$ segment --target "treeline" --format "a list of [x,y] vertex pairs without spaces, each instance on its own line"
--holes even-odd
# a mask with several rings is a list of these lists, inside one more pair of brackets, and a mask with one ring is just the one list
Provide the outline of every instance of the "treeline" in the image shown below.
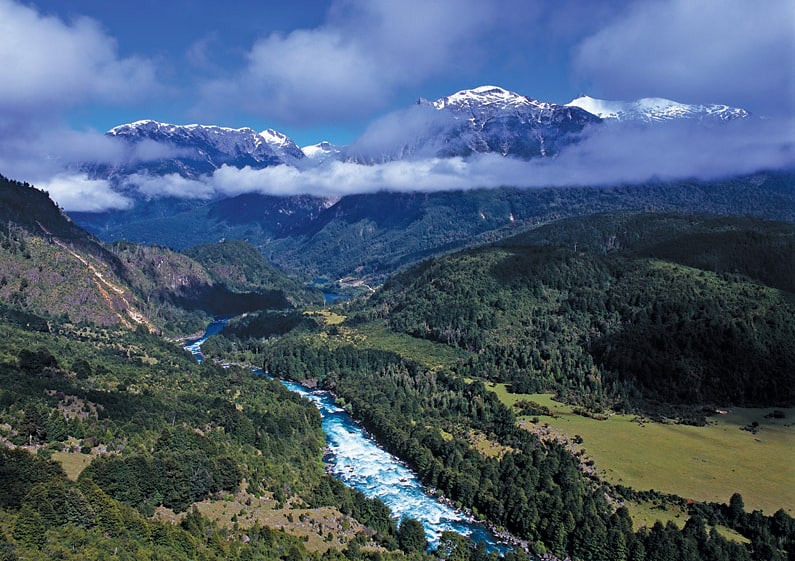
[[[465,383],[460,376],[445,372],[433,373],[392,353],[348,347],[327,348],[300,337],[288,336],[268,347],[264,367],[271,372],[315,378],[341,398],[351,411],[391,452],[407,461],[427,485],[488,521],[505,528],[529,542],[536,553],[551,552],[560,557],[570,554],[576,559],[601,560],[663,560],[671,552],[679,552],[677,559],[764,559],[761,540],[748,548],[720,537],[695,518],[681,531],[675,527],[656,526],[648,531],[634,532],[626,509],[610,506],[605,497],[615,495],[597,481],[585,479],[572,455],[559,444],[541,444],[535,436],[516,427],[512,413],[480,382]],[[465,437],[473,429],[485,434],[501,448],[500,456],[485,456],[476,451]],[[784,559],[784,553],[776,548],[777,559]]]

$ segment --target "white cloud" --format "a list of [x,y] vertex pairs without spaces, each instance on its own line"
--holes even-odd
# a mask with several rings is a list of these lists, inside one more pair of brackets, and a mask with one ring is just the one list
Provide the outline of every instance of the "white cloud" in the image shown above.
[[348,0],[335,3],[325,24],[317,28],[295,30],[288,34],[274,33],[257,41],[249,51],[246,69],[237,75],[207,83],[202,88],[203,108],[223,107],[230,103],[241,104],[248,111],[285,122],[303,125],[319,120],[340,122],[345,119],[360,117],[386,105],[398,90],[416,85],[439,74],[462,72],[472,61],[471,55],[480,51],[478,42],[486,38],[500,5],[476,0],[443,0],[432,2],[417,0],[394,2],[390,0]]
[[789,0],[766,0],[760,3],[749,3],[743,0],[637,0],[612,22],[581,42],[575,52],[574,63],[579,74],[591,83],[597,96],[612,99],[633,99],[652,96],[665,97],[687,102],[715,102],[744,106],[759,113],[792,114],[795,97],[793,70],[795,66],[795,5]]
[[132,201],[112,189],[108,181],[102,180],[91,180],[84,174],[59,174],[46,181],[40,183],[36,186],[47,191],[52,199],[67,211],[80,211],[93,212],[114,209],[126,209],[132,206]]
[[149,198],[172,197],[186,199],[209,199],[215,194],[213,187],[204,181],[191,180],[174,173],[161,176],[142,173],[137,173],[125,179],[124,183],[126,189],[133,189]]
[[212,175],[196,180],[187,180],[178,176],[152,177],[141,183],[141,191],[150,197],[165,196],[206,199],[217,196],[227,197],[252,192],[273,195],[309,194],[319,196],[338,196],[379,191],[435,191],[510,186],[531,188],[536,187],[615,185],[684,179],[712,180],[766,170],[795,168],[795,123],[786,121],[738,120],[715,127],[706,127],[698,123],[674,123],[649,126],[605,125],[591,129],[580,143],[568,147],[555,157],[524,161],[493,154],[485,154],[467,159],[457,158],[430,158],[394,161],[373,165],[365,165],[352,162],[327,161],[317,167],[301,170],[285,165],[261,169],[222,167]]
[[104,32],[96,21],[85,17],[66,23],[57,18],[40,14],[35,9],[11,0],[0,0],[0,66],[5,76],[0,82],[0,122],[32,117],[39,112],[49,115],[59,110],[88,102],[121,102],[135,99],[151,90],[155,85],[154,68],[148,61],[133,57],[119,58],[115,41]]

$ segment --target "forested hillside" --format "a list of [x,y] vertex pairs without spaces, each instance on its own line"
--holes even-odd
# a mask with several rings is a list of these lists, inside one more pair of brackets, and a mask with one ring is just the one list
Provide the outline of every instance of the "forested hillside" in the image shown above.
[[247,240],[278,266],[303,274],[335,280],[347,276],[365,277],[377,283],[396,270],[436,254],[511,236],[529,227],[567,217],[584,216],[607,211],[650,211],[745,216],[795,222],[795,194],[792,189],[792,173],[779,172],[708,182],[693,181],[605,187],[516,189],[511,187],[422,193],[383,192],[352,195],[327,200],[317,197],[281,197],[247,194],[184,208],[188,203],[180,199],[156,200],[146,206],[146,211],[112,211],[105,214],[75,213],[75,220],[105,240],[121,239],[182,249],[189,246],[226,239]]
[[[154,334],[115,328],[61,324],[28,314],[5,312],[0,327],[0,514],[0,552],[4,559],[103,559],[114,551],[126,559],[197,559],[308,558],[347,559],[340,551],[364,547],[397,551],[396,526],[385,507],[338,484],[324,474],[321,459],[324,440],[316,408],[279,384],[238,367],[222,368],[207,361],[199,366],[191,355]],[[294,534],[318,523],[324,511],[339,520],[315,540],[326,547],[308,546]],[[240,505],[217,524],[191,508],[198,500],[220,507]],[[291,521],[292,534],[263,524],[269,516]]]
[[628,410],[662,404],[713,405],[790,405],[795,402],[795,350],[792,346],[795,329],[792,282],[795,259],[795,233],[790,225],[746,220],[687,218],[664,215],[606,215],[583,220],[570,220],[534,230],[498,244],[430,260],[391,278],[359,311],[361,320],[383,320],[394,330],[468,350],[469,360],[457,367],[459,374],[510,383],[516,392],[553,390],[574,402],[596,408],[604,406]]

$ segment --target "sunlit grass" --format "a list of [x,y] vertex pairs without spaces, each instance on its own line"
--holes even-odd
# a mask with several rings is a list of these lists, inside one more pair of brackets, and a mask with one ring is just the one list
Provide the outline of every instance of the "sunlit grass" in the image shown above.
[[[614,415],[603,421],[574,414],[572,408],[554,401],[549,394],[509,394],[504,385],[491,386],[503,402],[510,406],[520,399],[531,400],[550,408],[554,416],[539,416],[539,421],[557,429],[570,438],[580,434],[587,455],[593,459],[600,476],[611,483],[624,485],[639,490],[654,490],[678,495],[693,500],[726,503],[734,492],[740,492],[748,511],[759,509],[770,515],[781,507],[791,514],[795,508],[795,408],[781,409],[787,417],[781,419],[767,418],[773,409],[732,408],[727,414],[713,416],[706,427],[656,423],[630,415]],[[760,427],[756,434],[741,429],[755,422]]]
[[90,463],[92,459],[92,455],[71,453],[65,452],[54,452],[52,455],[52,459],[60,463],[69,479],[76,481],[79,476],[82,472]]
[[407,359],[416,361],[430,369],[437,369],[451,366],[466,355],[464,351],[445,345],[422,339],[416,338],[406,334],[394,332],[381,322],[370,322],[350,328],[361,337],[362,344],[366,347],[395,352]]

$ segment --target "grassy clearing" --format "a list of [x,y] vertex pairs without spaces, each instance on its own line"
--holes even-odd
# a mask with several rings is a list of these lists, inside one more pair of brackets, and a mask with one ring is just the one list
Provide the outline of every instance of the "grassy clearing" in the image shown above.
[[[638,530],[642,528],[651,528],[658,520],[664,524],[671,522],[681,529],[683,528],[688,518],[688,515],[685,509],[674,505],[663,505],[657,502],[642,502],[630,501],[625,505],[630,512],[634,529]],[[732,529],[721,525],[714,526],[720,534],[725,538],[740,543],[750,543],[750,540]],[[712,526],[708,526],[708,531],[711,527]]]
[[82,454],[78,454],[66,452],[54,452],[52,455],[52,459],[60,463],[69,479],[76,481],[80,474],[90,463],[92,459],[92,455]]
[[662,505],[655,502],[643,501],[639,502],[633,501],[628,501],[625,505],[630,512],[633,522],[633,526],[635,530],[645,527],[650,529],[658,520],[664,524],[672,522],[682,529],[688,517],[687,512],[683,508],[673,505]]
[[324,309],[306,313],[306,315],[319,319],[320,323],[324,325],[340,325],[346,318],[346,316],[340,314],[333,310],[327,309]]
[[[359,534],[367,533],[367,529],[357,521],[339,512],[336,508],[324,507],[313,509],[282,507],[273,498],[252,496],[245,493],[238,493],[219,500],[205,500],[194,505],[202,515],[230,529],[236,528],[244,530],[258,524],[276,529],[280,529],[303,540],[308,551],[322,553],[330,549],[344,550],[349,542]],[[184,517],[185,513],[177,515],[173,511],[160,507],[156,513],[156,517],[173,522],[178,522]]]
[[[593,459],[600,476],[610,482],[642,490],[652,489],[699,501],[711,501],[727,503],[732,493],[740,492],[748,511],[759,509],[769,515],[781,507],[791,514],[795,508],[795,408],[782,410],[786,416],[782,419],[766,418],[774,409],[754,409],[734,408],[725,414],[712,417],[707,427],[655,423],[627,415],[613,415],[608,420],[601,421],[574,414],[571,407],[553,401],[552,396],[543,394],[517,395],[508,393],[503,385],[495,385],[494,389],[503,402],[510,405],[521,399],[530,400],[549,407],[554,416],[539,416],[540,425],[546,424],[571,438],[580,434],[587,455]],[[742,429],[758,422],[757,434]]]
[[391,331],[381,322],[370,322],[365,324],[357,325],[353,329],[367,347],[395,352],[410,360],[414,360],[433,370],[450,366],[465,356],[464,352],[449,346]]

